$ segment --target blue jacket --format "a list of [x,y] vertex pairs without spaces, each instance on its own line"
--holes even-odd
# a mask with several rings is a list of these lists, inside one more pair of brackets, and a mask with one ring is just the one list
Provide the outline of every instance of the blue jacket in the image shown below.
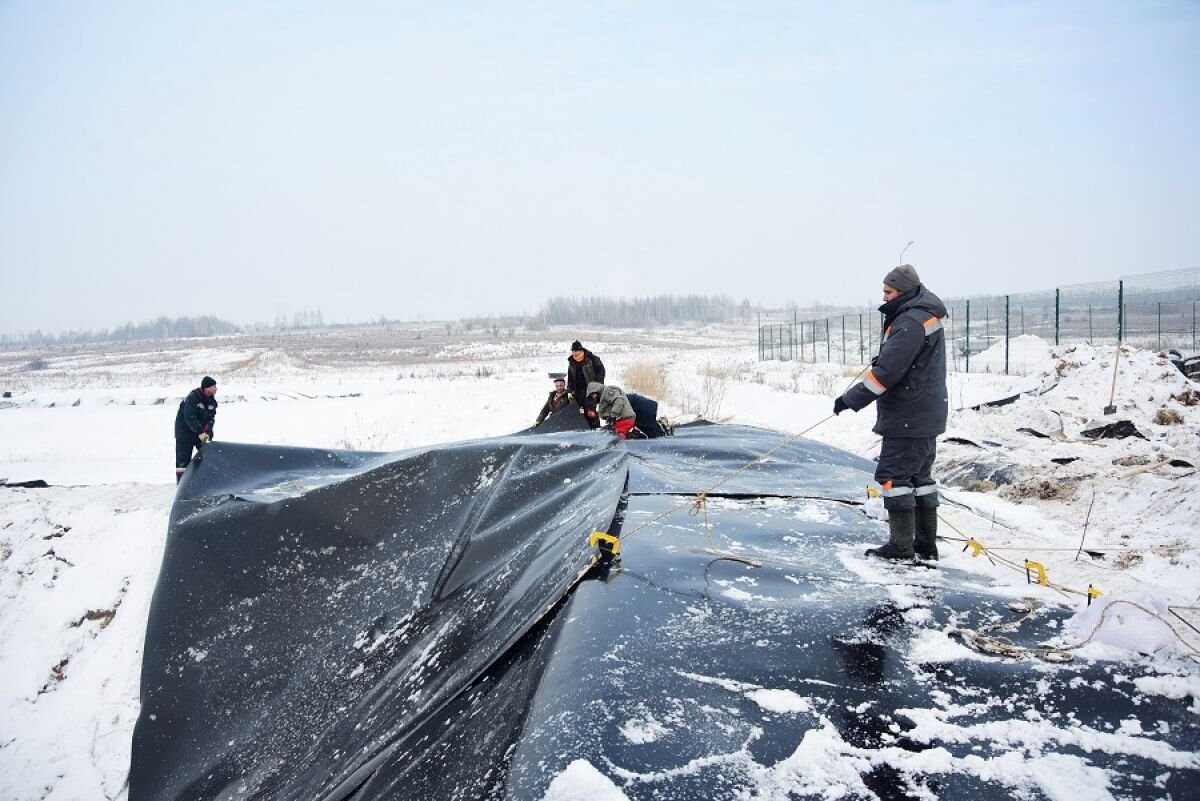
[[922,285],[882,305],[879,310],[885,315],[885,330],[879,351],[863,381],[850,388],[842,397],[848,407],[856,411],[863,409],[873,401],[877,403],[877,421],[872,431],[884,437],[935,437],[945,431],[948,413],[945,344],[942,322],[948,312],[938,297]]

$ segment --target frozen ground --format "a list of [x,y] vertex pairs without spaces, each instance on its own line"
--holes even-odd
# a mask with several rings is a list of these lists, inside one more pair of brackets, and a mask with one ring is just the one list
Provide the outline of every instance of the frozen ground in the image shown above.
[[[52,487],[0,491],[0,799],[123,799],[146,615],[160,560],[174,485],[171,430],[177,402],[207,372],[220,380],[218,439],[383,451],[505,433],[530,426],[548,390],[547,372],[565,369],[566,345],[577,336],[606,360],[611,381],[660,397],[663,414],[685,420],[700,414],[809,436],[869,457],[877,450],[872,411],[828,419],[833,397],[854,379],[859,367],[757,361],[752,327],[700,327],[658,331],[453,332],[433,326],[214,339],[163,346],[0,353],[0,389],[13,394],[0,402],[0,475],[12,482],[44,478]],[[1136,601],[1156,616],[1118,604],[1080,656],[1151,666],[1158,676],[1140,680],[1136,690],[1174,698],[1200,715],[1200,674],[1191,649],[1200,646],[1197,541],[1200,537],[1200,406],[1194,404],[1199,390],[1155,353],[1126,349],[1121,356],[1113,416],[1102,415],[1112,386],[1113,348],[1048,344],[1026,337],[1013,343],[1009,364],[1022,375],[1002,376],[1002,351],[976,357],[993,372],[951,376],[951,426],[940,447],[938,472],[945,482],[943,564],[995,580],[1009,594],[1078,609],[1076,640],[1088,638],[1103,611],[1076,593],[1094,585],[1104,596]],[[829,774],[792,775],[786,764],[766,769],[747,797],[785,797],[787,793],[834,797],[855,764],[878,756],[850,753],[814,729],[792,761],[827,756]],[[1070,787],[1105,790],[1104,777],[1086,771],[1066,778],[1055,767],[1055,744],[1042,743],[1021,763],[1034,797],[1060,798]],[[549,798],[622,797],[620,776],[583,761],[555,780]],[[979,656],[944,637],[913,643],[914,659],[965,659]],[[1089,440],[1081,431],[1116,419],[1130,420],[1146,438]],[[971,736],[968,725],[922,721],[931,737]],[[1051,587],[1026,584],[1025,559],[1044,564]],[[974,559],[960,542],[969,537],[990,549]],[[1200,744],[1173,760],[1196,769]],[[872,564],[849,558],[846,570],[872,572]],[[1009,405],[971,407],[1026,391]],[[1154,732],[1113,732],[1151,742]]]

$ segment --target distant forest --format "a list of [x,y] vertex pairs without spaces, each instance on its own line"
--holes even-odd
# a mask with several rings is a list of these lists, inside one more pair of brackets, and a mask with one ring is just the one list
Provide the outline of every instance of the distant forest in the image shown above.
[[749,301],[744,300],[739,303],[726,296],[672,295],[661,295],[647,298],[617,299],[602,297],[577,298],[561,297],[550,298],[544,305],[536,321],[547,325],[590,324],[616,326],[635,326],[664,325],[682,322],[718,323],[750,320],[753,312]]
[[[489,329],[498,334],[501,327],[510,331],[515,328],[541,329],[549,325],[659,326],[690,322],[717,323],[751,320],[753,310],[748,300],[737,302],[726,296],[661,295],[652,297],[621,299],[601,297],[557,297],[549,299],[537,314],[529,316],[476,317],[463,320],[464,330]],[[110,330],[69,331],[58,334],[46,333],[39,330],[19,335],[0,335],[0,348],[12,348],[178,339],[248,332],[295,329],[313,329],[326,327],[320,310],[295,312],[290,318],[279,315],[273,324],[261,323],[239,326],[211,315],[169,318],[165,316],[139,324],[129,323]],[[448,331],[454,327],[447,322]]]
[[7,346],[33,346],[125,342],[141,340],[161,340],[194,337],[202,337],[234,333],[240,330],[238,326],[210,315],[204,316],[168,318],[164,316],[151,321],[135,324],[131,322],[111,330],[91,331],[69,331],[59,334],[46,334],[38,330],[19,336],[0,335],[0,344]]

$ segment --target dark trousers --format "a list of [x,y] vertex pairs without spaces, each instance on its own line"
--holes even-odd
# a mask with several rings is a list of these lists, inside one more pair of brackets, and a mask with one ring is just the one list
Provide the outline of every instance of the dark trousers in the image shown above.
[[885,508],[901,510],[906,509],[936,507],[939,503],[936,483],[932,476],[932,469],[936,454],[936,437],[918,438],[884,437],[874,477],[881,487]]
[[175,443],[176,465],[176,471],[177,481],[180,479],[183,473],[189,465],[193,458],[193,450],[199,451],[201,444],[198,439],[190,440],[184,440],[176,439]]

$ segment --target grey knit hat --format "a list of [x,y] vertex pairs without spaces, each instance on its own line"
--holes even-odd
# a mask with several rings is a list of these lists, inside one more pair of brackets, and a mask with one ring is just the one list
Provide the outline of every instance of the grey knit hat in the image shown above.
[[904,264],[894,268],[885,275],[883,283],[903,293],[908,292],[920,286],[921,280],[913,265]]

